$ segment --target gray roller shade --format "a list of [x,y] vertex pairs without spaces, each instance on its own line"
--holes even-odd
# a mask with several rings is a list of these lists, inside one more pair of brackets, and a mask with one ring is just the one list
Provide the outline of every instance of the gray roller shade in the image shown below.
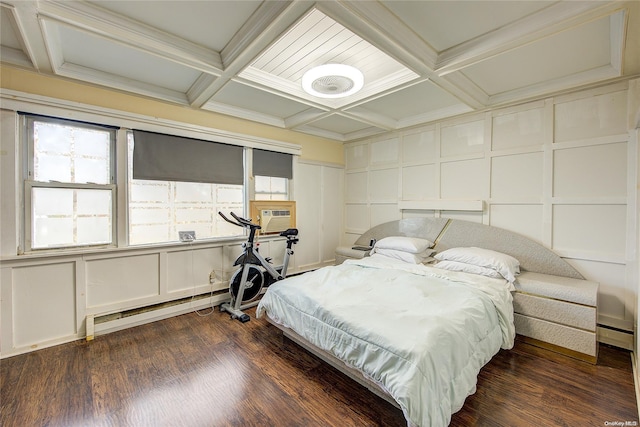
[[196,182],[242,185],[244,180],[243,161],[243,147],[208,141],[143,131],[134,130],[133,179]]
[[292,179],[292,155],[283,153],[276,152],[257,149],[253,149],[253,175],[263,176],[278,177]]

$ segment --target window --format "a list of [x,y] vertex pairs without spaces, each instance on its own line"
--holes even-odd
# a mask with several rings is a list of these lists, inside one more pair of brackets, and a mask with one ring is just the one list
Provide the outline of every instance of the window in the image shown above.
[[25,185],[25,245],[27,250],[97,245],[109,245],[114,242],[115,230],[115,194],[113,157],[115,142],[115,129],[97,125],[45,117],[24,115],[23,118],[27,135],[28,164]]
[[236,184],[224,184],[176,181],[137,179],[133,178],[134,147],[135,143],[133,132],[128,132],[128,155],[129,233],[129,245],[135,245],[179,241],[179,231],[195,231],[197,239],[242,235],[243,230],[227,223],[218,215],[218,210],[227,213],[231,211],[242,215],[244,211],[244,186]]
[[253,170],[254,180],[255,200],[289,200],[289,179],[292,179],[292,155],[288,154],[257,149],[253,149]]
[[[24,232],[21,246],[25,252],[41,250],[155,244],[179,242],[181,231],[195,231],[197,240],[241,236],[245,231],[224,221],[217,213],[248,215],[245,203],[249,194],[255,194],[257,200],[289,201],[292,155],[248,148],[236,145],[138,130],[124,131],[115,127],[25,113],[21,113],[24,149]],[[253,190],[245,186],[246,176],[251,175],[245,168],[245,157],[257,153],[259,167],[254,171]],[[116,175],[116,151],[121,148],[127,151],[125,171]],[[117,190],[122,192],[123,198],[116,197]],[[125,213],[126,218],[118,217],[118,213]],[[126,141],[116,140],[126,135]],[[126,206],[117,205],[120,199]]]

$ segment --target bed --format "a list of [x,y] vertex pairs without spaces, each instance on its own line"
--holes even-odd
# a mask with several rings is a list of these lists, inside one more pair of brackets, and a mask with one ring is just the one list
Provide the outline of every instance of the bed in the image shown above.
[[[504,239],[496,241],[493,226],[469,236],[468,224],[452,224],[450,220],[432,219],[408,219],[385,224],[363,234],[355,245],[362,245],[374,238],[378,243],[366,256],[356,255],[335,266],[327,267],[272,284],[259,303],[256,313],[281,329],[285,335],[402,409],[409,426],[448,426],[452,414],[461,409],[467,396],[475,393],[478,371],[501,349],[511,349],[515,336],[513,301],[516,279],[521,266],[555,273],[578,274],[568,264],[547,250],[525,238],[509,236],[505,246],[503,230],[496,233]],[[468,236],[465,244],[456,241],[458,233]],[[519,261],[513,254],[519,254],[524,262]]]

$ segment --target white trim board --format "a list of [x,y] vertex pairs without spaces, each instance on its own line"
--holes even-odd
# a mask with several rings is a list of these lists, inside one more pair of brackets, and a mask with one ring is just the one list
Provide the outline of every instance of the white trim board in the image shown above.
[[398,208],[401,210],[439,210],[462,211],[475,211],[482,212],[484,208],[484,200],[466,200],[432,199],[430,200],[426,200],[408,201],[404,200],[398,201]]

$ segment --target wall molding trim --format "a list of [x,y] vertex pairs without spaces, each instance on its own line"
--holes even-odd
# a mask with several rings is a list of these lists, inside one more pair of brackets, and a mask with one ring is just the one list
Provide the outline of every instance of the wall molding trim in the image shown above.
[[0,108],[15,111],[22,111],[70,119],[94,122],[98,120],[103,124],[129,128],[135,128],[152,132],[166,133],[171,132],[179,136],[208,140],[253,148],[257,148],[297,155],[301,155],[302,149],[300,145],[264,138],[232,132],[181,122],[86,104],[16,91],[3,89],[0,93]]

